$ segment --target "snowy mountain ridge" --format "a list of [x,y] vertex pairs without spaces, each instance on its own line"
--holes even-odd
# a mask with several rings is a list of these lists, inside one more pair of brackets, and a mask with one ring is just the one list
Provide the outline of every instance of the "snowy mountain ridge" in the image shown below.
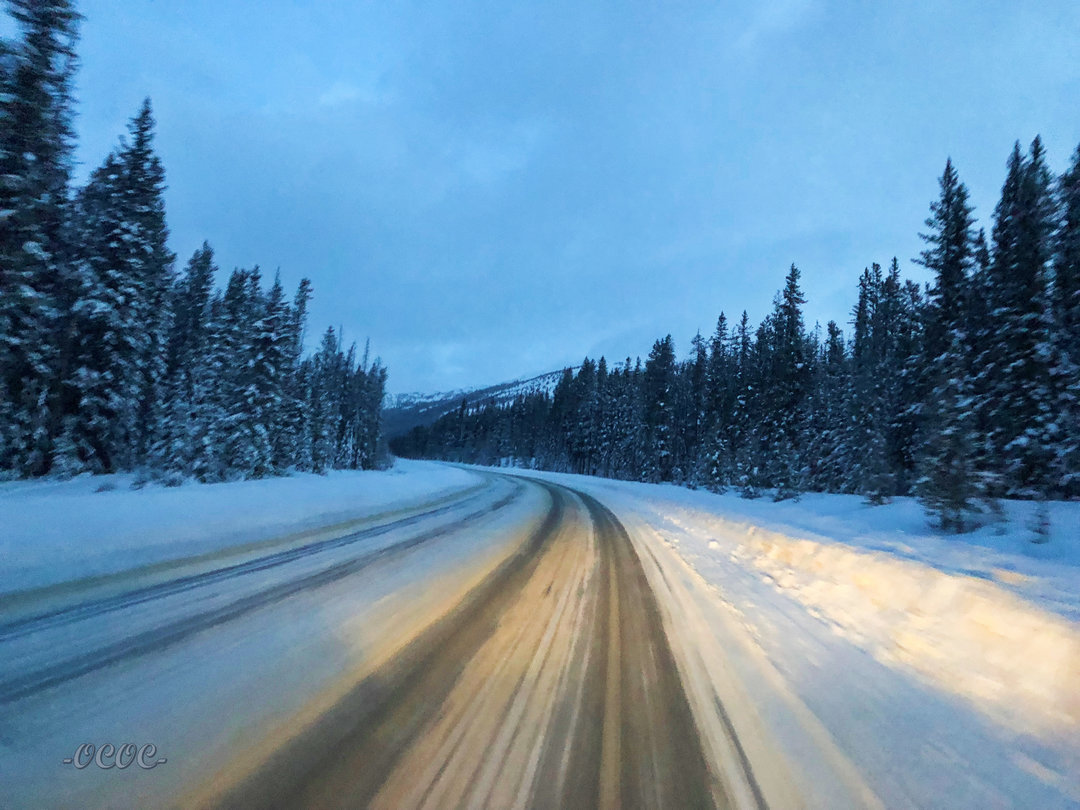
[[551,395],[565,371],[561,369],[522,379],[518,379],[485,387],[472,389],[458,389],[444,392],[426,393],[416,392],[386,396],[383,412],[383,432],[386,437],[391,438],[405,433],[415,427],[433,423],[440,417],[458,408],[463,400],[476,404],[494,401],[498,405],[509,403],[519,396],[542,392]]

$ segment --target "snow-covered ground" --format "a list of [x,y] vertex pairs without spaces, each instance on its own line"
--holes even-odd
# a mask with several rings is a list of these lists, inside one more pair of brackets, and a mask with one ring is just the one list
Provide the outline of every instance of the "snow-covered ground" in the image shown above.
[[0,483],[0,597],[15,592],[213,553],[217,551],[402,508],[479,485],[479,476],[457,468],[399,460],[389,472],[334,471],[326,475],[300,474],[288,477],[207,485],[193,483],[178,488],[152,484],[132,490],[132,475],[84,476],[68,481],[19,481]]
[[[95,492],[102,480],[6,484],[0,494],[0,516],[5,530],[0,546],[0,580],[8,592],[11,572],[46,588],[0,596],[0,625],[32,603],[34,615],[73,605],[109,586],[87,581],[87,571],[106,571],[130,591],[140,581],[209,569],[379,524],[388,530],[353,544],[333,544],[273,567],[257,568],[195,588],[167,591],[107,613],[77,612],[67,621],[0,639],[0,683],[9,685],[28,672],[41,673],[152,634],[306,576],[367,555],[372,560],[343,578],[328,580],[179,638],[153,654],[134,655],[63,681],[49,689],[6,701],[0,715],[0,807],[104,807],[207,806],[206,795],[245,775],[294,732],[311,722],[423,629],[457,603],[528,536],[548,506],[543,491],[441,465],[400,462],[392,471],[305,476],[230,484],[132,490],[116,478],[117,489]],[[152,743],[169,762],[153,770],[77,770],[60,763],[84,744]],[[400,546],[395,554],[376,553]]]
[[[1005,504],[1006,521],[960,537],[937,535],[911,499],[873,508],[857,497],[816,495],[778,504],[679,488],[521,471],[591,493],[611,509],[628,528],[656,593],[687,692],[713,761],[750,763],[764,798],[771,807],[1080,807],[1080,504],[1050,504],[1050,542],[1035,545],[1031,504]],[[20,600],[54,599],[57,588],[172,566],[216,563],[212,558],[260,553],[265,544],[297,543],[355,520],[375,520],[484,485],[486,479],[469,470],[432,463],[399,461],[391,472],[296,477],[205,486],[131,488],[125,477],[0,484],[0,604],[18,612]],[[430,614],[407,606],[458,594],[510,548],[504,534],[530,519],[536,504],[524,503],[482,528],[442,542],[440,554],[414,553],[392,578],[384,567],[365,575],[365,590],[335,585],[333,600],[305,596],[306,609],[280,608],[226,630],[245,651],[226,678],[208,676],[226,658],[169,653],[158,681],[180,695],[194,683],[235,682],[166,742],[178,755],[197,757],[184,743],[247,690],[254,696],[245,733],[301,707],[301,698],[356,664],[335,646],[354,654],[361,633],[365,660],[403,634],[400,624]],[[105,722],[118,733],[133,726],[141,711],[103,699],[79,711],[63,701],[28,714],[0,737],[65,738],[78,712],[82,729]],[[327,663],[319,675],[293,664],[326,638],[338,639],[312,658]],[[290,684],[302,674],[311,683],[289,704],[266,684]],[[43,761],[42,747],[25,750],[26,763]],[[114,686],[112,673],[101,674],[102,693]],[[144,701],[150,707],[161,693],[146,687]],[[259,622],[277,629],[253,635]],[[207,749],[207,763],[222,752]]]
[[611,508],[631,532],[664,608],[680,667],[700,717],[717,713],[708,702],[721,701],[752,763],[756,760],[764,790],[780,803],[799,795],[813,806],[964,807],[1076,807],[1080,802],[1080,503],[1052,503],[1050,542],[1034,545],[1031,504],[1007,503],[1005,522],[959,538],[934,533],[917,503],[907,498],[875,508],[852,496],[808,495],[796,502],[755,501],[680,488],[530,472],[587,491]]

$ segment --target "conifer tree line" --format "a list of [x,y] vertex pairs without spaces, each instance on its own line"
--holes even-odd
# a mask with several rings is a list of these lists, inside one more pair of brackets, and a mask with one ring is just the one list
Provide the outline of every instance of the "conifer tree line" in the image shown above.
[[79,16],[70,0],[7,0],[7,9],[19,26],[19,38],[0,42],[0,476],[68,475],[133,470],[212,481],[277,474],[293,469],[368,468],[376,464],[386,370],[328,328],[313,356],[303,356],[306,316],[313,289],[305,279],[290,300],[277,277],[267,287],[258,268],[233,270],[224,289],[215,289],[214,251],[205,242],[178,273],[169,247],[164,205],[165,174],[154,148],[154,120],[148,99],[131,120],[128,135],[92,174],[83,188],[72,188],[74,137],[72,87]]
[[567,370],[552,394],[532,394],[505,405],[463,402],[459,410],[392,442],[399,454],[482,463],[512,463],[554,470],[738,491],[750,498],[766,490],[779,500],[805,490],[863,494],[876,503],[903,494],[919,494],[944,528],[960,532],[971,525],[972,512],[1003,497],[1035,499],[1080,497],[1080,147],[1062,177],[1051,175],[1039,137],[1026,152],[1015,145],[988,238],[976,225],[966,188],[949,160],[922,237],[927,247],[916,261],[933,273],[925,288],[903,278],[895,257],[887,268],[874,264],[860,275],[848,330],[831,320],[823,330],[805,327],[800,272],[793,264],[768,316],[754,327],[745,311],[733,325],[722,313],[710,339],[694,336],[688,360],[678,360],[671,336],[656,341],[645,363],[585,359],[576,375]]

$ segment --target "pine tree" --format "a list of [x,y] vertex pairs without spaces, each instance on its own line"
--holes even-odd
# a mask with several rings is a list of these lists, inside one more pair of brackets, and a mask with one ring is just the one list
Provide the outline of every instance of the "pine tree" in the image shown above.
[[901,279],[898,260],[894,256],[883,282],[875,327],[878,359],[879,427],[885,437],[886,462],[878,498],[907,493],[909,475],[914,467],[913,450],[915,428],[911,413],[912,404],[911,387],[907,381],[908,367],[918,354],[918,286],[905,286]]
[[201,437],[207,427],[203,413],[212,389],[211,370],[207,357],[211,347],[213,281],[217,270],[210,245],[205,243],[193,254],[171,296],[172,321],[166,354],[165,386],[168,399],[166,418],[162,422],[153,454],[157,466],[184,476],[196,474],[197,457],[200,453]]
[[744,310],[742,314],[733,339],[733,349],[735,369],[735,406],[732,424],[732,455],[734,459],[734,481],[738,486],[743,497],[751,498],[758,496],[759,478],[758,450],[752,414],[754,401],[757,395],[755,388],[756,376],[754,342],[751,335],[748,313]]
[[948,531],[962,531],[968,526],[972,500],[977,494],[973,464],[973,441],[970,411],[972,405],[968,351],[966,289],[973,251],[973,219],[967,191],[949,160],[940,181],[941,197],[930,205],[932,215],[925,221],[929,232],[921,235],[928,247],[917,261],[936,274],[925,313],[924,368],[926,393],[922,416],[921,433],[919,494],[941,527]]
[[642,472],[643,480],[658,482],[672,481],[675,464],[673,449],[675,437],[674,403],[675,385],[675,353],[673,339],[669,336],[655,342],[645,366],[642,394],[644,405],[643,420],[646,440],[645,451],[646,464]]
[[308,306],[312,296],[312,283],[306,278],[301,281],[293,300],[287,332],[288,338],[288,360],[284,390],[284,396],[281,439],[276,449],[275,467],[284,470],[292,466],[302,470],[310,470],[312,466],[310,433],[306,428],[305,404],[309,397],[309,365],[302,362]]
[[802,486],[803,454],[806,401],[812,370],[807,352],[807,339],[801,308],[805,301],[799,285],[800,271],[792,264],[785,282],[784,290],[775,307],[773,340],[768,389],[765,395],[769,422],[765,428],[768,444],[766,452],[770,482],[776,489],[775,496],[778,500],[798,495]]
[[567,417],[567,442],[571,471],[579,473],[592,474],[597,450],[597,437],[596,422],[598,399],[596,365],[590,358],[585,357],[573,382],[572,410]]
[[[154,150],[154,120],[148,99],[129,124],[129,134],[72,199],[69,189],[73,146],[71,87],[78,16],[68,0],[8,0],[7,6],[19,28],[19,42],[0,41],[0,474],[56,475],[152,468],[179,480],[190,475],[205,481],[264,475],[294,467],[374,466],[380,451],[380,413],[387,375],[379,360],[357,359],[355,345],[345,354],[331,331],[332,352],[302,360],[309,282],[303,282],[291,310],[277,281],[264,293],[258,270],[234,272],[224,293],[213,291],[214,262],[209,245],[196,252],[179,282],[174,277],[164,209],[164,169]],[[317,405],[313,423],[309,403]]]
[[51,441],[61,417],[58,399],[64,338],[67,333],[64,309],[72,299],[65,229],[73,148],[71,84],[76,64],[74,48],[79,17],[68,0],[9,0],[8,8],[22,35],[13,48],[5,45],[0,92],[0,467],[31,475],[47,472],[52,458]]
[[887,494],[883,480],[886,475],[886,449],[883,428],[884,417],[880,374],[882,370],[880,316],[883,281],[880,265],[875,263],[872,269],[865,269],[860,279],[857,303],[853,315],[854,337],[852,356],[852,370],[849,386],[848,399],[850,411],[848,436],[845,443],[855,451],[848,458],[847,488],[851,491],[866,494],[872,503],[880,502]]
[[685,480],[695,488],[706,480],[707,461],[705,451],[708,416],[707,410],[708,396],[708,348],[699,331],[691,341],[691,357],[682,376],[686,380],[681,387],[683,395],[682,417],[682,459],[680,463]]
[[78,295],[72,312],[77,334],[73,351],[73,372],[67,383],[76,406],[71,437],[88,471],[105,472],[132,468],[138,423],[139,379],[138,365],[144,344],[139,304],[141,293],[138,276],[131,272],[130,255],[121,235],[125,233],[124,165],[115,152],[93,174],[77,200],[77,220],[79,224]]
[[320,347],[313,360],[311,391],[307,409],[312,451],[312,471],[322,474],[332,467],[335,454],[338,415],[336,411],[336,392],[340,390],[339,379],[341,360],[338,339],[333,327],[329,327],[324,334]]
[[899,417],[903,412],[902,377],[908,358],[901,341],[906,327],[907,316],[897,262],[894,258],[888,274],[883,275],[880,265],[875,263],[860,277],[858,302],[853,313],[854,339],[847,399],[849,412],[848,433],[844,445],[852,451],[846,454],[846,490],[866,494],[872,504],[884,502],[899,492],[898,473],[903,464],[905,439],[901,437]]
[[610,375],[608,369],[606,358],[602,355],[597,364],[595,417],[594,424],[596,447],[596,455],[595,474],[606,476],[611,476],[611,452],[614,435],[612,428],[613,404]]
[[1047,492],[1060,484],[1061,470],[1055,468],[1053,450],[1060,438],[1056,427],[1059,371],[1053,343],[1050,298],[1050,265],[1054,227],[1054,213],[1051,180],[1040,139],[1036,138],[1026,161],[1017,143],[1009,160],[1008,174],[996,212],[993,233],[994,248],[987,291],[994,331],[983,369],[992,404],[988,413],[992,457],[998,460],[1008,493],[1028,497]]
[[253,451],[252,476],[265,477],[278,469],[274,459],[280,456],[280,448],[285,439],[283,420],[286,382],[290,364],[290,346],[289,323],[291,316],[280,279],[277,275],[255,323],[251,363],[251,388],[250,405],[253,418],[251,424]]
[[810,463],[809,482],[813,488],[825,491],[844,491],[849,489],[848,470],[852,462],[848,440],[848,361],[843,334],[835,321],[829,321],[826,327],[826,340],[821,352],[821,361],[817,364],[812,396],[811,419],[808,451]]
[[165,186],[164,169],[153,148],[155,122],[148,97],[130,124],[130,142],[122,146],[119,155],[123,165],[124,183],[122,204],[125,212],[119,236],[127,248],[127,272],[136,279],[139,295],[136,306],[136,314],[142,329],[142,343],[137,361],[138,375],[137,431],[135,437],[134,456],[140,462],[147,462],[151,445],[162,430],[163,413],[161,407],[165,400],[166,345],[171,324],[168,304],[174,281],[173,264],[175,257],[167,247],[168,231],[165,221],[164,196]]
[[65,395],[75,416],[68,429],[76,435],[65,437],[92,471],[124,470],[148,461],[151,444],[164,430],[166,394],[164,386],[172,285],[171,265],[173,258],[166,245],[163,194],[164,184],[162,166],[152,150],[153,121],[147,101],[131,124],[132,141],[108,157],[79,196],[75,216],[79,238],[71,321],[75,337],[68,351],[72,372],[65,381]]
[[706,441],[704,482],[708,488],[716,492],[722,492],[729,486],[734,476],[734,468],[736,385],[735,363],[725,315],[721,313],[709,345],[709,354],[705,381],[706,393],[704,435]]
[[1062,430],[1058,464],[1064,472],[1062,483],[1064,493],[1074,497],[1080,493],[1080,145],[1073,154],[1071,166],[1058,180],[1058,198],[1060,217],[1054,240],[1054,270],[1053,303],[1057,347],[1057,354],[1062,363],[1061,403],[1059,408]]

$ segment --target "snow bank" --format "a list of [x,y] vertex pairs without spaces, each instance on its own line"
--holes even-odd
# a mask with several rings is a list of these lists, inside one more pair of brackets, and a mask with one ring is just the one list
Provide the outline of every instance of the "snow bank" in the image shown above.
[[[802,602],[813,615],[830,624],[833,632],[871,650],[884,663],[908,666],[938,687],[970,699],[975,706],[1023,733],[1045,734],[1061,727],[1080,728],[1080,626],[1021,598],[992,582],[965,574],[950,573],[919,562],[810,537],[776,531],[717,516],[696,517],[695,533],[709,535],[708,548],[713,554],[729,554],[732,560],[756,568],[776,589]],[[688,517],[685,512],[670,518],[676,523]]]
[[287,477],[217,484],[192,484],[171,488],[154,485],[132,490],[132,476],[84,476],[68,481],[19,481],[0,484],[0,597],[16,592],[202,554],[432,500],[480,484],[478,475],[458,468],[399,460],[390,471],[334,471],[325,476],[301,474]]

